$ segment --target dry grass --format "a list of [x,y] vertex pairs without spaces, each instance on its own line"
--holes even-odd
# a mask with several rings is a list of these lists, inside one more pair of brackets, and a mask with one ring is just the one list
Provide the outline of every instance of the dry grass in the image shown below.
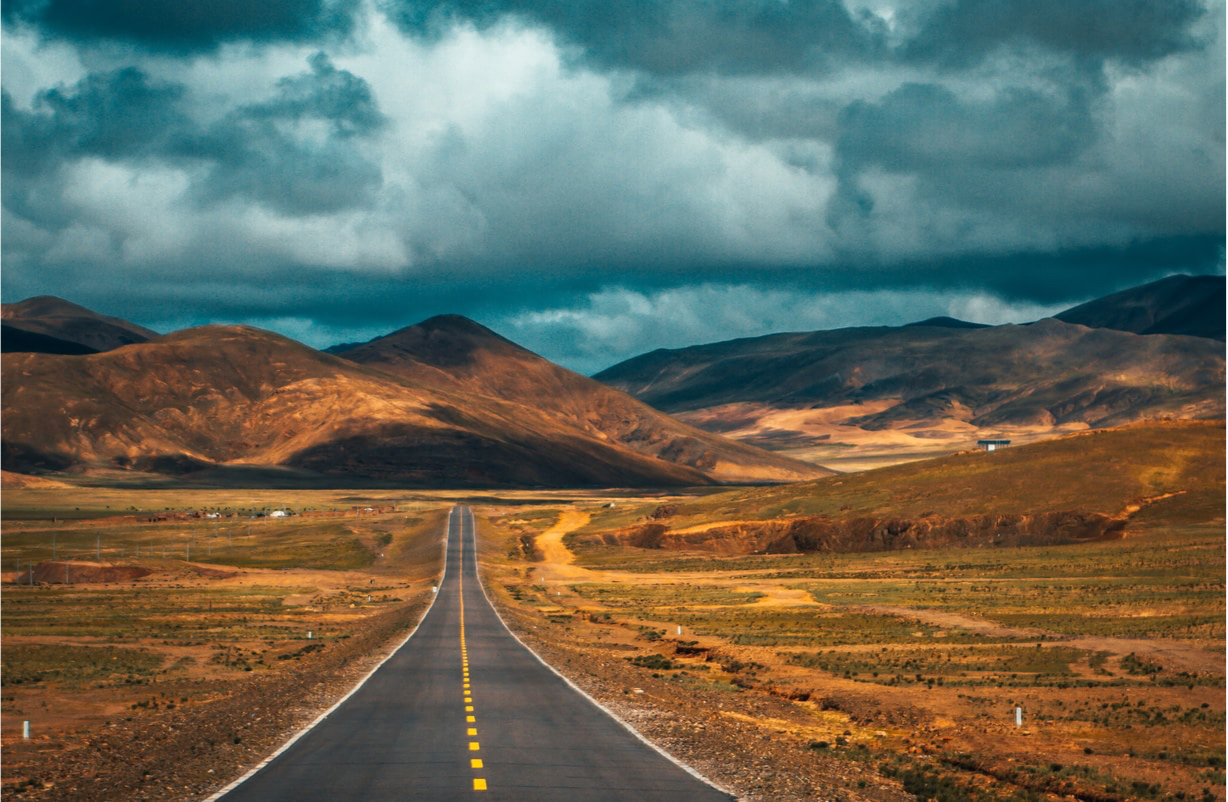
[[[790,700],[790,712],[759,724],[766,736],[791,738],[801,749],[822,742],[824,758],[875,771],[879,779],[921,799],[1038,799],[1050,795],[1088,799],[1223,799],[1225,736],[1225,559],[1222,427],[1195,424],[1126,429],[992,455],[977,454],[789,487],[734,492],[702,498],[585,506],[588,536],[662,515],[678,528],[722,517],[742,519],[854,509],[950,515],[988,509],[1053,508],[1078,504],[1117,510],[1142,497],[1167,495],[1137,509],[1124,540],[1057,547],[734,556],[606,546],[584,546],[563,572],[508,548],[488,565],[506,603],[552,628],[591,672],[618,654],[641,675],[648,701],[677,697],[696,727],[717,717],[744,715],[752,723],[765,699]],[[552,527],[558,517],[508,514],[490,518],[492,541],[529,538]],[[1015,708],[1024,710],[1023,727],[1015,727]]]

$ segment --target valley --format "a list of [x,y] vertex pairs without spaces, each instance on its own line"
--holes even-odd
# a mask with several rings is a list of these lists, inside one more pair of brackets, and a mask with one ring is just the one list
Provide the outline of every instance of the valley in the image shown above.
[[[654,744],[742,800],[1225,800],[1225,450],[1223,326],[1172,279],[1024,326],[977,326],[942,317],[908,326],[787,334],[645,354],[590,379],[560,367],[465,317],[442,315],[368,341],[321,350],[251,326],[205,326],[163,335],[50,297],[5,307],[0,738],[6,799],[209,799],[342,699],[412,633],[442,587],[448,511],[461,504],[475,513],[478,577],[508,627],[546,661]],[[992,453],[975,447],[985,438],[1012,442]]]
[[[945,792],[949,798],[1223,799],[1224,553],[1222,425],[1190,425],[1125,429],[1011,450],[819,480],[817,484],[741,489],[717,493],[506,492],[149,490],[33,487],[5,491],[3,740],[6,795],[29,799],[112,798],[118,788],[147,799],[202,798],[324,709],[412,627],[440,570],[440,524],[453,499],[466,497],[477,513],[480,561],[486,589],[514,630],[539,654],[648,737],[743,799],[902,800]],[[1127,516],[1118,536],[1074,542],[1022,531],[1029,541],[850,551],[850,543],[786,554],[738,547],[740,528],[801,514],[903,516],[913,509],[949,516],[998,515],[1024,502],[1037,512],[1068,507],[1074,497]],[[1057,447],[1078,447],[1117,466],[1117,481],[1077,486],[1059,473],[1032,487],[1017,481],[1069,462]],[[632,546],[616,533],[656,524],[681,543]],[[140,568],[145,575],[105,573],[110,566]],[[18,727],[32,719],[35,738],[24,742]]]

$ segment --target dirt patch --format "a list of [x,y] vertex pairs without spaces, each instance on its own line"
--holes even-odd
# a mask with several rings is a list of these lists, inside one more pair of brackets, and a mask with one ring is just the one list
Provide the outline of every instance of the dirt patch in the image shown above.
[[102,564],[70,561],[48,561],[36,564],[33,568],[10,574],[11,580],[14,584],[24,584],[31,581],[35,584],[99,584],[129,582],[149,576],[155,572],[144,566]]
[[564,536],[586,525],[590,519],[590,513],[575,509],[566,509],[555,524],[535,538],[535,549],[544,558],[543,566],[548,565],[551,579],[570,579],[588,576],[589,572],[574,565],[575,556],[563,542]]

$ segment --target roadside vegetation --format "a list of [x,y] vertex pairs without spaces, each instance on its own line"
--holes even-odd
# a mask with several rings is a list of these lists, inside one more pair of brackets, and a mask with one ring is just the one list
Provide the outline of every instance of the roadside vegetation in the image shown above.
[[[441,539],[448,505],[428,500],[334,493],[157,492],[58,490],[59,506],[43,491],[5,490],[0,675],[5,798],[185,798],[215,786],[269,750],[320,703],[345,689],[357,672],[418,620],[442,567]],[[30,721],[31,739],[21,737],[24,721]],[[88,789],[75,784],[93,776]]]

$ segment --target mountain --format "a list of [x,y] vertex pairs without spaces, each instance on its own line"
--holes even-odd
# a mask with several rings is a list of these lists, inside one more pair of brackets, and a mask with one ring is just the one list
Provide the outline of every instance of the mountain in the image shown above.
[[562,368],[473,321],[446,314],[360,345],[345,347],[333,352],[348,360],[401,377],[413,383],[522,406],[596,440],[630,450],[646,457],[686,466],[725,482],[789,481],[825,475],[828,471],[718,436],[681,423],[639,401],[587,377]]
[[939,316],[908,324],[905,324],[909,327],[923,327],[960,328],[965,329],[984,328],[989,327],[985,324],[976,323],[961,320],[945,316]]
[[[638,452],[620,443],[591,434],[538,409],[486,395],[477,395],[436,375],[414,381],[317,351],[280,335],[247,327],[207,325],[94,355],[74,356],[12,352],[2,356],[2,469],[22,473],[73,471],[113,476],[125,470],[175,476],[178,480],[229,483],[255,481],[341,483],[375,481],[426,487],[569,486],[689,486],[715,483],[706,469]],[[719,439],[700,432],[715,470],[727,456],[755,451],[733,442],[722,452]],[[764,464],[789,463],[776,455],[763,454]],[[814,475],[816,470],[802,464],[796,473]]]
[[835,467],[861,468],[912,458],[935,456],[973,446],[981,437],[1032,440],[1081,429],[1119,425],[1147,418],[1210,418],[1224,415],[1224,346],[1210,339],[1162,334],[1146,336],[1047,319],[1033,324],[974,328],[935,326],[879,327],[774,335],[645,354],[609,368],[594,378],[697,426]]
[[1204,337],[1225,341],[1225,308],[1226,304],[1225,277],[1177,275],[1088,302],[1056,315],[1058,320],[1098,328],[1106,328],[1143,334],[1180,334]]
[[97,353],[97,349],[49,335],[37,333],[6,324],[0,324],[0,352],[6,353],[17,352],[26,352],[71,355],[79,355]]
[[[24,338],[9,329],[14,329],[83,346],[93,352],[107,351],[129,344],[143,342],[158,337],[158,333],[119,318],[101,315],[89,309],[53,296],[37,296],[18,303],[0,305],[0,318],[5,321],[4,352],[62,347],[33,338]],[[48,353],[65,353],[65,350],[49,350]]]

